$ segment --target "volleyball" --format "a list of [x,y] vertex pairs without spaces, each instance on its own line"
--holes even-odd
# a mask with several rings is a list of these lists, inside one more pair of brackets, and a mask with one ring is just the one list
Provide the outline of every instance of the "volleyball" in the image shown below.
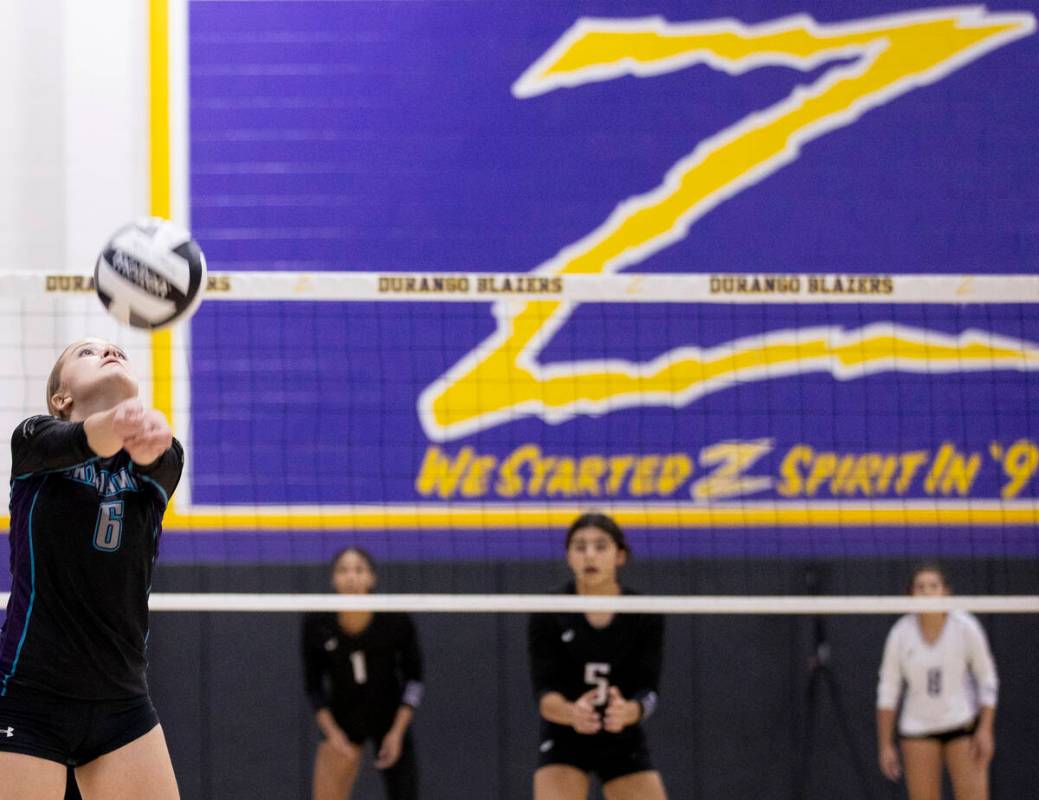
[[206,267],[204,254],[187,229],[168,220],[157,217],[144,217],[121,228],[112,235],[96,261],[94,276],[95,289],[101,301],[110,314],[123,324],[142,329],[158,329],[189,318],[199,306],[205,289]]

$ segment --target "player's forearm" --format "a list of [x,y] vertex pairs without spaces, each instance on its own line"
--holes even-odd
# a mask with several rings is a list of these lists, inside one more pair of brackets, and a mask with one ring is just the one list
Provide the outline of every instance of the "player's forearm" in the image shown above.
[[399,706],[395,716],[394,721],[391,727],[391,732],[399,734],[403,734],[413,720],[414,711],[408,704]]
[[546,721],[568,726],[573,724],[573,704],[567,700],[563,695],[557,692],[548,692],[541,697],[539,704],[539,713]]
[[980,710],[977,725],[977,729],[992,732],[994,728],[995,708],[991,706],[983,706]]
[[152,467],[166,451],[168,447],[164,440],[160,442],[143,445],[127,444],[127,451],[134,463],[143,467]]
[[331,712],[328,708],[320,708],[315,713],[315,720],[319,729],[326,737],[330,737],[339,727],[334,718]]
[[889,746],[893,745],[894,741],[895,720],[896,712],[894,709],[878,708],[876,714],[877,736],[878,748],[882,749]]
[[658,695],[655,689],[645,689],[636,692],[631,699],[636,703],[638,712],[638,717],[636,721],[642,721],[649,718],[656,710],[658,702]]
[[114,423],[115,409],[94,413],[85,419],[83,423],[88,445],[95,454],[102,457],[110,457],[123,448],[123,437],[116,432]]

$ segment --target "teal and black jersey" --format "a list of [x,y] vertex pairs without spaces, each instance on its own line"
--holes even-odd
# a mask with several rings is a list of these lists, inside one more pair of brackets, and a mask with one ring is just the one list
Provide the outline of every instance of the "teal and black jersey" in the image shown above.
[[12,588],[0,641],[0,696],[14,696],[26,691],[84,700],[113,700],[147,695],[145,645],[148,628],[148,597],[165,508],[180,479],[184,453],[177,440],[154,464],[136,465],[124,450],[109,458],[99,458],[89,448],[83,424],[40,415],[23,421],[12,437],[10,556]]

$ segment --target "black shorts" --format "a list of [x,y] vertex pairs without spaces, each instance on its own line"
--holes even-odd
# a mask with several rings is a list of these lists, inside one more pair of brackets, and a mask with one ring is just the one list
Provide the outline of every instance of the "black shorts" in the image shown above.
[[928,740],[935,741],[943,745],[960,738],[973,736],[976,730],[977,724],[977,718],[964,725],[950,730],[927,734],[915,735],[903,735],[902,738],[913,740]]
[[540,755],[539,766],[568,765],[587,773],[595,774],[603,784],[620,777],[641,772],[654,770],[642,731],[635,727],[620,734],[601,733],[593,735],[583,735],[571,730],[562,729],[557,732],[543,735],[539,747]]
[[71,766],[80,766],[117,749],[144,735],[157,725],[159,720],[148,696],[119,701],[79,701],[43,694],[19,692],[16,696],[0,696],[0,752],[13,752],[37,757]]
[[332,709],[333,718],[352,743],[362,747],[368,740],[372,741],[377,749],[380,745],[382,740],[392,727],[393,719],[367,719],[355,713],[337,713],[337,709]]

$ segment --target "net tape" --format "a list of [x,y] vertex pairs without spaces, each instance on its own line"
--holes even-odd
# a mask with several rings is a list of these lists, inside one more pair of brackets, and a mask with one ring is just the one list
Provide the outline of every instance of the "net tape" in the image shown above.
[[[961,610],[979,613],[1039,613],[1039,595],[916,597],[904,596],[663,596],[599,596],[512,594],[379,594],[365,595],[246,593],[157,593],[150,596],[151,611],[242,612],[384,611],[459,613],[584,613],[593,612],[736,615],[758,614],[781,615],[897,614]],[[6,604],[9,595],[0,593],[0,603]]]
[[[575,302],[725,303],[729,304],[840,303],[906,304],[1039,303],[1039,275],[991,275],[906,274],[888,275],[733,273],[711,274],[587,274],[515,273],[330,271],[326,272],[243,272],[209,273],[206,299],[237,301],[338,301],[487,302],[548,300]],[[5,297],[14,299],[93,292],[92,276],[16,271],[4,273]]]

